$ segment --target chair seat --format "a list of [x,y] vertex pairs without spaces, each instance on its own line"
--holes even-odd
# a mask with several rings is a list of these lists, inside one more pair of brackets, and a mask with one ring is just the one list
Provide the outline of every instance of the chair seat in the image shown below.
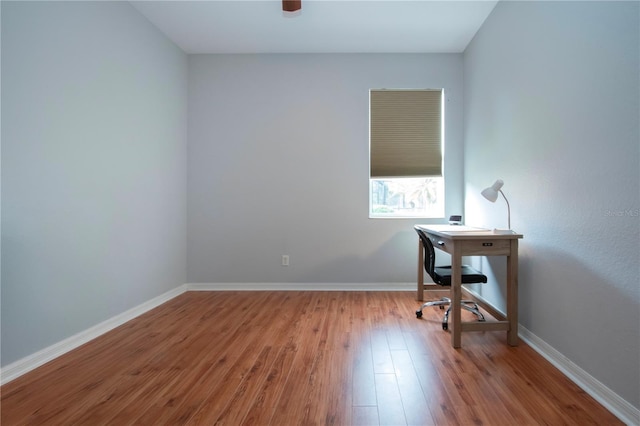
[[[420,229],[414,228],[418,234],[424,248],[424,266],[425,270],[435,283],[442,286],[451,286],[451,275],[452,269],[450,265],[434,267],[435,261],[435,252],[433,244],[428,236]],[[461,270],[461,284],[486,283],[488,278],[477,270],[467,265],[462,265]],[[485,321],[484,316],[479,310],[477,304],[472,300],[463,300],[460,307],[473,313],[477,316],[479,321]],[[424,303],[420,309],[416,311],[417,318],[422,318],[422,309],[428,306],[442,306],[451,304],[450,299],[445,297],[439,301]],[[447,309],[443,321],[442,326],[444,330],[448,330],[448,318],[450,309]]]
[[[462,265],[461,274],[461,282],[464,284],[483,283],[487,283],[487,277],[475,269],[467,265]],[[451,266],[437,266],[433,269],[435,274],[434,281],[438,284],[444,286],[451,286]]]

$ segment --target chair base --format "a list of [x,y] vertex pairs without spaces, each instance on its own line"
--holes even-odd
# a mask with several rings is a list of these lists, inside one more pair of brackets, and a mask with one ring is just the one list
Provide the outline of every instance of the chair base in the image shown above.
[[[446,311],[442,322],[442,326],[443,330],[448,330],[448,318],[450,313],[451,307],[451,301],[449,297],[444,297],[439,300],[427,302],[422,305],[420,309],[416,311],[416,317],[421,318],[423,309],[430,306],[439,306],[442,310],[445,306],[449,306]],[[486,321],[484,315],[480,312],[477,304],[472,300],[461,300],[461,308],[462,308],[474,314],[478,317],[478,321],[482,322]]]

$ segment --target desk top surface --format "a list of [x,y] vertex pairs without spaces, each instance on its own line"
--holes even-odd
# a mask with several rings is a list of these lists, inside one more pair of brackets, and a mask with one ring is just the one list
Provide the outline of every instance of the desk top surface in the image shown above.
[[510,230],[494,230],[483,228],[479,228],[462,225],[448,225],[426,224],[420,224],[413,226],[425,231],[445,237],[465,239],[481,238],[504,239],[516,239],[523,238],[523,235]]

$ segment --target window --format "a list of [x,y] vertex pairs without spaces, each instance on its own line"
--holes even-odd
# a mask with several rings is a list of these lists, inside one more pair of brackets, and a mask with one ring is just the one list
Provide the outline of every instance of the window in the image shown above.
[[370,217],[444,217],[444,178],[404,178],[382,179],[370,179]]
[[382,90],[370,90],[370,217],[444,217],[444,181],[442,169],[444,130],[443,90]]

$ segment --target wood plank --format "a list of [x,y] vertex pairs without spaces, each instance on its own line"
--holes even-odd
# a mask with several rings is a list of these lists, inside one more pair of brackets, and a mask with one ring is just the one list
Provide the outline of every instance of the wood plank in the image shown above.
[[[464,348],[451,348],[451,333],[441,330],[442,310],[425,309],[420,320],[414,314],[419,305],[413,292],[188,292],[49,363],[1,387],[1,425],[136,424],[197,424],[270,425],[309,424],[325,425],[390,424],[581,424],[622,424],[616,418],[527,345],[507,346],[505,332],[480,331],[466,334]],[[463,310],[460,321],[474,321],[474,316]]]
[[375,375],[376,385],[376,392],[378,403],[378,412],[380,425],[392,425],[407,424],[402,403],[402,399],[399,390],[396,375],[394,374],[383,373]]
[[506,321],[492,321],[488,321],[480,322],[481,321],[466,322],[462,322],[460,325],[462,331],[504,331],[509,329],[509,323]]
[[364,426],[379,425],[379,420],[377,406],[353,406],[353,426]]

